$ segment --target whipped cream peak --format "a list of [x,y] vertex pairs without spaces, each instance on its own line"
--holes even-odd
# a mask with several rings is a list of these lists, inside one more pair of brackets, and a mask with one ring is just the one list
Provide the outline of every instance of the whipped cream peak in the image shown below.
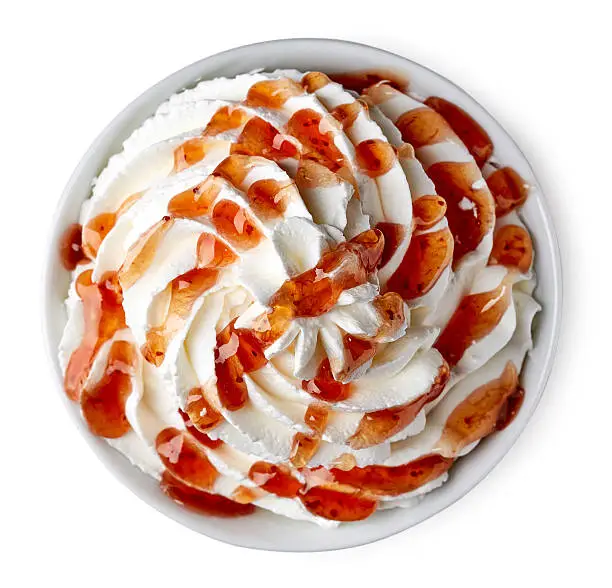
[[172,97],[132,134],[96,180],[77,227],[68,227],[61,253],[74,278],[67,298],[68,319],[59,351],[68,397],[79,403],[88,427],[153,477],[170,498],[199,512],[245,516],[256,507],[325,526],[364,519],[379,509],[409,506],[444,482],[454,461],[511,420],[521,402],[520,368],[531,345],[531,321],[538,307],[533,297],[533,244],[518,212],[530,189],[515,171],[492,160],[493,146],[484,130],[464,111],[440,97],[423,98],[377,76],[358,78],[282,69],[205,81]]

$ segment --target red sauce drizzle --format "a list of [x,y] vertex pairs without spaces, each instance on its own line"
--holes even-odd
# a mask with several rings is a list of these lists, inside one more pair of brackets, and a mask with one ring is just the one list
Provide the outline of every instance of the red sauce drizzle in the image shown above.
[[361,468],[357,467],[347,471],[335,468],[330,470],[337,483],[349,485],[357,489],[379,496],[396,496],[414,491],[421,486],[437,478],[446,472],[455,460],[435,454],[431,454],[419,458],[408,463],[397,466],[386,466],[374,465]]
[[110,349],[105,370],[101,379],[91,387],[83,390],[80,399],[81,408],[84,418],[92,432],[99,436],[107,438],[119,438],[131,429],[125,413],[125,403],[132,390],[132,381],[137,359],[136,351],[133,345],[126,341],[113,341]]
[[152,226],[143,234],[139,238],[130,248],[118,273],[118,278],[123,290],[126,290],[135,284],[150,266],[154,259],[158,248],[168,230],[172,227],[174,221],[170,216],[166,216]]
[[271,179],[261,179],[253,183],[249,188],[246,196],[257,217],[263,221],[271,220],[282,217],[290,201],[296,197],[296,189],[294,184],[290,181],[283,181]]
[[437,398],[442,392],[450,376],[450,370],[448,364],[444,363],[441,367],[429,391],[412,401],[402,406],[394,407],[366,414],[362,418],[356,431],[348,440],[348,444],[354,449],[361,449],[380,444],[406,428],[416,417],[423,407]]
[[522,273],[528,272],[531,267],[533,259],[533,247],[529,233],[523,228],[517,225],[504,225],[495,231],[492,249],[489,260],[489,265],[502,265],[511,269],[515,269]]
[[492,173],[486,180],[495,202],[495,211],[497,217],[501,217],[524,204],[527,198],[529,190],[529,186],[523,178],[513,169],[509,167],[503,167]]
[[173,427],[169,427],[162,430],[158,435],[155,442],[157,452],[164,465],[171,475],[190,487],[201,490],[207,490],[211,489],[219,473],[209,461],[203,448],[193,436],[184,431],[179,430]]
[[508,308],[512,300],[512,290],[505,280],[493,290],[475,294],[466,295],[462,300],[434,345],[446,360],[451,367],[455,366],[469,347],[475,342],[489,334],[497,325]]
[[330,130],[321,133],[321,125],[322,115],[311,109],[301,109],[294,113],[287,124],[287,132],[297,138],[305,149],[307,157],[316,161],[333,172],[343,171],[349,174],[345,158],[334,142],[334,133]]
[[194,428],[200,432],[204,432],[214,428],[223,420],[222,416],[210,403],[206,398],[203,391],[199,386],[190,390],[188,394],[185,409],[186,414]]
[[329,413],[325,407],[312,403],[308,408],[304,417],[304,422],[312,429],[314,434],[310,435],[302,433],[296,433],[294,437],[290,460],[292,465],[297,468],[305,467],[315,454],[318,449],[322,435],[326,427]]
[[[239,410],[246,402],[248,398],[247,386],[243,375],[259,369],[267,363],[264,353],[264,347],[258,338],[257,333],[248,329],[236,329],[233,321],[217,335],[217,341],[215,351],[215,371],[217,378],[217,386],[219,399],[223,407],[231,411]],[[226,350],[230,355],[221,354]]]
[[499,431],[508,427],[514,420],[523,404],[525,395],[525,391],[523,387],[519,385],[515,390],[515,391],[508,396],[499,413],[495,426],[495,431]]
[[[484,237],[493,227],[495,218],[493,201],[490,193],[486,186],[474,188],[482,178],[478,169],[474,163],[439,162],[430,166],[427,172],[434,183],[437,191],[445,200],[448,206],[446,215],[450,229],[454,237],[454,259],[455,263],[468,253],[476,249]],[[463,209],[460,205],[464,198],[473,204],[472,208]]]
[[214,176],[210,176],[202,182],[193,187],[178,194],[172,198],[168,204],[168,212],[171,216],[181,218],[196,219],[208,215],[211,206],[221,191],[221,184],[216,180]]
[[387,222],[380,222],[375,227],[383,233],[385,241],[385,245],[380,263],[380,267],[384,267],[395,253],[400,245],[405,239],[407,230],[406,226],[402,224]]
[[166,470],[162,476],[160,487],[165,494],[180,505],[196,513],[205,515],[225,518],[243,516],[254,513],[255,509],[255,505],[241,503],[234,501],[220,495],[210,493],[188,486],[172,475]]
[[220,200],[215,206],[212,213],[212,222],[219,234],[237,249],[242,251],[250,249],[258,245],[264,237],[263,233],[257,227],[250,213],[233,201],[227,200]]
[[220,402],[228,410],[238,410],[247,402],[248,394],[244,374],[261,368],[267,363],[263,350],[280,336],[295,317],[310,317],[322,315],[333,307],[343,290],[365,283],[369,274],[377,267],[384,245],[384,237],[379,231],[369,230],[340,245],[334,250],[324,254],[316,267],[286,281],[270,299],[269,304],[271,308],[266,317],[270,327],[262,331],[238,329],[231,323],[217,335],[217,343],[215,351],[215,368]]
[[282,464],[273,464],[262,461],[258,461],[252,465],[249,471],[248,476],[254,483],[264,490],[275,495],[286,498],[295,498],[302,489],[303,484],[292,475],[290,468]]
[[98,284],[91,281],[92,273],[90,269],[79,275],[76,281],[76,290],[83,303],[84,327],[84,333],[80,344],[72,354],[69,360],[64,379],[64,387],[67,394],[73,401],[79,399],[83,387],[97,353],[102,344],[111,338],[115,332],[125,327],[125,317],[122,305],[122,295],[115,276],[109,276]]
[[413,216],[417,230],[423,231],[431,229],[443,219],[446,213],[447,209],[446,201],[442,197],[434,195],[424,195],[413,202]]
[[82,243],[83,251],[88,258],[92,260],[96,258],[99,248],[102,242],[115,225],[119,217],[132,207],[138,199],[142,196],[142,192],[137,192],[128,197],[115,212],[104,212],[99,214],[87,222],[82,231]]
[[185,273],[172,280],[168,287],[170,291],[170,301],[165,319],[162,324],[149,329],[146,335],[146,341],[141,348],[141,352],[146,360],[156,366],[160,366],[163,362],[167,348],[173,336],[181,329],[198,298],[215,284],[220,270],[207,268],[198,268]]
[[224,106],[217,110],[210,120],[202,134],[205,136],[214,136],[221,133],[242,127],[250,117],[248,113],[239,108],[227,106]]
[[453,130],[459,137],[476,161],[478,166],[482,167],[486,161],[490,158],[493,152],[493,144],[490,138],[484,129],[466,112],[458,106],[440,97],[430,97],[425,100],[425,104],[440,114],[447,122]]
[[517,370],[513,362],[509,361],[500,377],[481,386],[475,390],[455,408],[446,421],[439,443],[440,447],[446,455],[456,455],[464,448],[495,431],[498,427],[502,428],[508,425],[517,413],[521,403],[522,392],[516,392],[519,387]]
[[336,380],[333,375],[329,358],[325,358],[321,363],[318,368],[316,376],[310,380],[303,380],[302,384],[302,388],[311,395],[316,398],[328,402],[339,402],[350,397],[351,393],[351,383],[345,384]]
[[80,224],[74,223],[65,230],[60,238],[59,245],[59,253],[61,262],[64,268],[70,271],[74,270],[78,264],[85,260],[85,255],[82,249],[82,229]]
[[341,73],[329,74],[329,78],[333,81],[341,85],[347,90],[351,90],[361,94],[370,86],[383,82],[401,91],[407,90],[408,84],[408,80],[400,74],[391,70],[382,70],[376,70],[360,71]]
[[294,158],[298,156],[298,149],[294,143],[281,137],[279,132],[273,125],[259,117],[253,117],[246,124],[236,142],[231,147],[231,154],[241,154],[253,156],[261,156],[274,161],[279,161],[288,158]]
[[300,499],[308,511],[317,516],[332,520],[347,522],[362,520],[374,513],[377,507],[377,500],[373,498],[368,497],[357,491],[350,492],[338,490],[321,486],[315,486],[303,494],[298,495]]
[[176,148],[174,152],[174,172],[179,172],[192,166],[201,161],[205,158],[211,147],[214,143],[205,138],[194,138],[188,140]]
[[438,231],[413,235],[407,251],[397,269],[388,281],[385,289],[399,293],[405,301],[413,300],[427,294],[437,282],[444,271],[450,264],[452,259],[454,243],[452,235],[447,227]]
[[262,107],[274,109],[280,108],[292,97],[301,95],[305,92],[299,83],[287,78],[282,79],[264,80],[257,82],[252,85],[247,94],[245,104],[252,107]]
[[383,175],[389,172],[397,161],[394,149],[388,142],[378,139],[369,139],[360,142],[355,148],[357,163],[361,170],[370,177],[375,178]]

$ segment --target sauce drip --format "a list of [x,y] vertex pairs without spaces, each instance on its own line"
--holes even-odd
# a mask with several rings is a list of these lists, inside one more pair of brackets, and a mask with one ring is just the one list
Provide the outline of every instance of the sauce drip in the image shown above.
[[446,201],[442,197],[434,195],[424,195],[413,202],[413,216],[417,230],[422,231],[429,230],[439,223],[445,216],[447,209]]
[[224,132],[233,130],[242,127],[250,117],[248,113],[238,107],[224,106],[214,113],[203,132],[203,136],[214,136]]
[[331,82],[330,78],[325,74],[321,72],[312,71],[305,74],[302,78],[301,82],[304,89],[309,93],[313,93],[321,89],[327,85]]
[[189,391],[186,402],[185,411],[194,428],[199,431],[204,432],[214,428],[223,420],[222,416],[210,403],[204,395],[202,388],[196,387]]
[[447,227],[438,231],[417,234],[412,236],[408,249],[397,269],[386,284],[386,289],[398,293],[406,301],[414,300],[428,293],[433,287],[452,260],[454,243],[451,233]]
[[489,260],[489,265],[501,265],[511,269],[515,269],[522,273],[526,273],[530,270],[533,259],[533,246],[528,232],[523,228],[517,225],[504,225],[495,231],[494,236],[493,245]]
[[377,507],[377,500],[365,496],[361,493],[356,491],[350,492],[346,492],[321,486],[315,486],[303,494],[298,495],[300,499],[308,511],[317,516],[332,520],[348,522],[362,520],[374,513]]
[[212,222],[219,234],[237,249],[243,251],[253,248],[259,244],[264,237],[263,233],[260,231],[250,213],[231,200],[220,200],[215,206],[212,213]]
[[495,426],[495,431],[499,431],[505,429],[513,422],[523,403],[525,395],[525,391],[523,387],[519,385],[514,392],[509,395],[502,407],[499,413]]
[[382,232],[384,236],[385,244],[380,263],[380,267],[384,267],[392,257],[406,237],[407,229],[405,225],[396,223],[386,222],[378,222],[376,228]]
[[302,489],[302,483],[293,476],[289,467],[282,464],[273,464],[262,461],[258,461],[252,465],[249,471],[248,476],[254,483],[267,492],[286,498],[295,498]]
[[211,489],[219,473],[209,461],[203,448],[193,436],[184,431],[179,430],[173,427],[169,427],[162,430],[158,435],[155,442],[157,452],[166,469],[172,476],[190,487],[201,490],[207,490]]
[[442,116],[465,145],[468,150],[474,158],[478,166],[482,167],[486,161],[490,158],[493,152],[493,144],[489,136],[486,132],[470,115],[457,105],[442,98],[438,97],[430,97],[425,100],[425,104],[437,112]]
[[265,164],[266,160],[256,157],[243,154],[231,154],[219,163],[213,172],[213,175],[224,179],[237,188],[240,189],[250,171],[257,165]]
[[174,221],[170,216],[166,216],[152,226],[129,248],[124,261],[118,273],[118,278],[123,290],[126,290],[133,286],[151,265],[154,259],[159,246],[168,230],[173,226]]
[[188,414],[179,408],[178,411],[185,424],[188,433],[197,441],[202,445],[211,449],[216,449],[222,446],[225,443],[219,439],[212,439],[205,433],[195,427]]
[[298,149],[294,142],[284,137],[273,125],[259,117],[253,117],[247,122],[238,138],[236,143],[231,146],[231,154],[241,154],[253,156],[261,156],[274,161],[280,161],[287,158],[295,158],[299,154]]
[[264,80],[257,82],[250,87],[246,97],[245,104],[252,107],[262,107],[276,109],[283,107],[286,102],[292,97],[302,95],[304,91],[301,85],[291,79],[285,78],[280,79]]
[[527,198],[529,190],[529,186],[523,178],[513,169],[509,167],[501,167],[486,178],[487,183],[495,202],[495,211],[497,217],[502,217],[519,207],[523,205]]
[[318,367],[317,373],[313,379],[309,380],[303,380],[302,384],[302,388],[311,395],[316,398],[328,402],[339,402],[350,397],[352,387],[350,383],[346,384],[336,380],[332,372],[329,358],[325,358]]
[[136,351],[133,345],[126,341],[120,340],[113,342],[110,348],[104,373],[101,379],[91,387],[83,389],[80,399],[82,414],[90,429],[96,435],[107,438],[119,438],[131,429],[125,413],[125,403],[132,390],[132,377],[134,376],[137,359]]
[[214,143],[205,138],[194,138],[188,140],[176,148],[174,152],[174,163],[173,172],[179,172],[190,167],[203,160],[210,150]]
[[378,139],[368,139],[361,142],[355,146],[357,164],[361,170],[371,178],[375,178],[383,175],[389,172],[397,161],[394,149],[388,142]]
[[268,324],[264,330],[238,329],[231,323],[217,335],[215,354],[215,369],[220,402],[229,411],[239,410],[248,401],[248,392],[244,374],[260,369],[267,363],[264,353],[265,348],[275,341],[286,329],[295,317],[314,317],[325,313],[333,307],[343,290],[363,284],[379,262],[384,245],[384,238],[378,230],[368,230],[323,255],[317,266],[284,282],[277,292],[270,298],[269,305],[271,309],[264,317]]
[[370,86],[384,82],[396,89],[402,91],[406,90],[408,86],[408,80],[400,74],[391,70],[371,70],[329,74],[329,78],[333,81],[341,85],[347,90],[351,90],[361,95]]
[[336,468],[329,470],[337,483],[349,485],[357,489],[379,496],[396,496],[411,492],[444,474],[453,463],[454,459],[435,454],[429,454],[405,464],[397,466],[388,466],[372,465],[361,468],[356,467],[347,471]]
[[345,381],[351,377],[354,373],[366,363],[371,362],[377,350],[377,345],[374,341],[349,334],[345,334],[343,340],[345,351],[345,368],[340,375],[342,380]]
[[82,248],[82,229],[80,224],[74,223],[67,227],[60,238],[59,245],[59,253],[61,262],[64,268],[70,271],[74,270],[85,258],[85,254]]
[[215,354],[215,371],[217,378],[217,387],[219,399],[223,407],[230,411],[238,410],[247,402],[248,396],[247,386],[244,378],[245,374],[261,368],[267,363],[264,353],[265,348],[257,337],[257,333],[248,329],[236,329],[233,321],[217,335]]
[[[402,114],[397,120],[395,124],[401,134],[404,141],[410,144],[416,149],[425,146],[446,141],[456,140],[456,135],[442,116],[435,111],[428,108],[424,107],[410,110]],[[391,90],[385,93],[385,87],[375,89],[385,98],[391,97],[396,94]]]
[[445,361],[440,368],[436,377],[429,391],[412,401],[402,406],[394,407],[366,414],[362,418],[355,433],[349,438],[348,443],[353,449],[361,449],[380,444],[406,428],[416,417],[425,405],[433,401],[443,392],[444,388],[450,377],[450,370],[448,365]]
[[289,180],[285,181],[270,179],[262,179],[254,182],[249,188],[246,196],[248,201],[256,215],[260,220],[265,221],[282,218],[288,204],[293,200],[298,200],[299,196],[293,183]]
[[114,226],[121,215],[122,215],[134,205],[142,195],[142,192],[137,192],[128,197],[115,212],[105,212],[101,213],[89,220],[83,228],[82,235],[83,247],[83,251],[88,258],[93,260],[97,256],[100,245]]
[[450,365],[453,368],[460,360],[465,352],[474,342],[478,341],[493,331],[512,302],[512,294],[511,287],[504,281],[494,290],[479,293],[466,295],[462,300],[434,345]]
[[358,99],[353,102],[339,105],[331,111],[331,115],[338,121],[344,130],[351,128],[361,112],[366,111],[367,113],[367,107],[364,102]]
[[300,109],[292,115],[287,124],[287,132],[298,139],[306,151],[306,156],[318,162],[333,172],[338,172],[344,168],[344,173],[350,173],[346,165],[345,157],[335,144],[333,129],[322,123],[323,115],[311,109]]
[[[439,446],[445,455],[457,455],[462,449],[495,431],[499,422],[501,428],[509,423],[518,409],[515,393],[518,387],[518,372],[513,362],[509,361],[499,377],[481,386],[475,390],[454,409],[447,419],[439,442]],[[514,399],[508,404],[510,398]]]
[[454,248],[454,262],[456,263],[466,254],[476,249],[484,237],[492,228],[495,220],[493,200],[475,163],[440,162],[430,166],[427,172],[436,187],[438,194],[444,198],[447,204],[446,217],[455,241]]
[[76,291],[83,303],[84,331],[82,340],[69,359],[64,379],[64,386],[66,393],[70,399],[75,400],[79,399],[83,387],[88,376],[95,357],[102,344],[109,340],[116,331],[125,328],[125,317],[122,305],[122,295],[114,275],[108,276],[98,284],[91,281],[93,270],[87,270],[79,275],[76,280]]
[[220,182],[216,180],[214,176],[210,176],[202,182],[193,187],[178,194],[173,197],[168,204],[168,212],[172,217],[181,218],[196,219],[208,215],[210,208],[221,191],[221,186]]
[[312,429],[313,434],[309,435],[299,432],[295,434],[292,447],[290,459],[292,465],[296,468],[301,468],[305,467],[316,453],[318,449],[322,435],[326,427],[329,413],[325,407],[313,403],[308,407],[304,417],[304,422]]
[[141,352],[147,361],[158,367],[163,363],[167,348],[173,336],[182,328],[198,298],[215,284],[220,270],[207,268],[198,268],[181,275],[171,281],[168,288],[170,292],[170,301],[165,319],[160,325],[150,328],[147,332],[145,342],[141,348]]
[[253,513],[256,510],[254,505],[237,502],[220,495],[210,493],[188,486],[172,475],[168,471],[164,471],[160,485],[162,491],[169,497],[181,506],[199,514],[226,518],[231,517],[245,516]]

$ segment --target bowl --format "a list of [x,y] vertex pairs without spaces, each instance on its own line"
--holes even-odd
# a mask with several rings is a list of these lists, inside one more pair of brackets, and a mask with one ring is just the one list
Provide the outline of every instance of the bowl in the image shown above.
[[[500,125],[471,97],[445,78],[403,57],[368,46],[344,41],[320,39],[292,39],[272,41],[235,48],[196,62],[173,74],[149,89],[129,105],[110,123],[90,146],[70,178],[59,203],[53,221],[44,278],[44,334],[58,392],[83,437],[106,467],[137,496],[167,516],[200,533],[228,543],[251,548],[285,551],[318,551],[338,549],[369,543],[408,529],[454,503],[483,479],[509,450],[527,424],[541,397],[552,366],[560,325],[562,286],[559,250],[550,214],[531,167],[518,147]],[[522,380],[527,393],[522,408],[510,427],[489,437],[453,467],[449,481],[440,488],[428,494],[415,507],[380,512],[361,522],[342,525],[336,529],[322,529],[313,524],[289,520],[260,509],[252,516],[234,519],[209,518],[184,510],[162,494],[156,481],[143,473],[101,439],[92,435],[80,417],[77,405],[69,401],[62,388],[62,376],[57,358],[57,349],[66,318],[63,302],[69,285],[69,273],[61,266],[57,252],[59,238],[66,227],[77,220],[82,202],[89,196],[92,181],[105,166],[110,156],[120,150],[123,141],[171,95],[204,79],[244,73],[257,69],[295,68],[304,71],[318,70],[330,73],[377,69],[388,70],[409,79],[412,86],[426,95],[440,95],[467,110],[490,134],[501,162],[515,168],[534,188],[522,212],[534,240],[535,264],[538,280],[535,296],[542,306],[534,327],[534,348],[523,367]]]

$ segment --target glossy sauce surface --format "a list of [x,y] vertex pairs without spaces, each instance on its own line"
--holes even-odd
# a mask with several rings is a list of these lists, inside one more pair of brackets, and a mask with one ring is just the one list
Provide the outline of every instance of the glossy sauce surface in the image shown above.
[[197,489],[185,484],[171,474],[166,470],[162,476],[160,487],[165,494],[181,506],[186,508],[198,514],[217,517],[228,518],[248,515],[255,513],[255,506],[251,504],[240,503],[217,494],[213,494],[202,490]]
[[527,273],[531,267],[533,260],[533,247],[529,233],[522,227],[515,225],[504,225],[495,231],[492,249],[489,260],[489,265],[502,265],[511,269],[515,269],[522,273]]
[[59,254],[61,262],[64,268],[70,271],[74,270],[80,262],[85,259],[85,255],[82,249],[82,228],[80,224],[76,223],[69,225],[60,238],[59,245]]
[[508,425],[512,418],[516,415],[518,402],[516,394],[518,387],[518,373],[515,365],[510,361],[506,365],[502,374],[497,378],[481,386],[475,390],[453,410],[446,422],[438,445],[446,455],[455,455],[465,447],[492,433],[497,427],[502,428]]
[[96,355],[102,344],[111,338],[116,331],[125,328],[125,317],[122,302],[122,295],[115,276],[109,276],[99,284],[91,281],[92,270],[87,270],[79,275],[76,282],[76,291],[82,302],[83,308],[84,326],[82,340],[69,359],[64,378],[64,387],[67,394],[72,400],[78,400]]
[[380,444],[404,429],[413,421],[426,404],[433,401],[442,393],[450,375],[449,365],[443,363],[429,391],[412,401],[404,405],[365,414],[362,418],[356,431],[348,440],[348,444],[354,449],[361,449]]
[[504,280],[498,287],[490,291],[474,294],[469,294],[464,297],[433,346],[439,351],[452,368],[456,365],[470,346],[493,331],[512,302],[512,290],[509,284]]
[[427,294],[437,282],[444,271],[450,265],[453,255],[453,238],[448,228],[437,231],[417,234],[412,236],[408,249],[398,268],[387,282],[386,289],[400,294],[404,300],[411,301]]
[[425,100],[425,104],[440,114],[448,123],[453,130],[460,138],[476,161],[478,166],[482,167],[486,161],[490,158],[493,152],[493,144],[490,138],[484,129],[467,113],[461,108],[455,104],[439,97],[430,97]]
[[119,340],[113,342],[110,348],[104,372],[100,380],[90,387],[84,389],[80,398],[81,410],[84,418],[92,432],[99,436],[109,438],[119,438],[131,429],[125,413],[125,403],[132,390],[132,378],[134,377],[137,359],[136,350],[132,344],[126,341]]
[[509,167],[501,167],[486,178],[487,183],[495,202],[495,211],[497,217],[501,217],[521,206],[525,203],[529,192],[529,186],[525,180],[513,169]]

